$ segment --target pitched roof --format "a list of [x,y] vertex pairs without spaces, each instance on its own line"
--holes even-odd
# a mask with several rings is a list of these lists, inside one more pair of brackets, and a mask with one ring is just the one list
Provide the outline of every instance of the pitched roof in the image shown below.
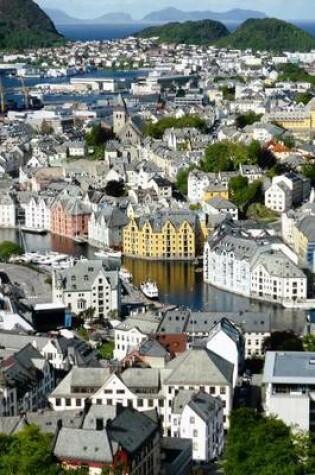
[[203,347],[192,347],[185,352],[178,356],[167,364],[166,368],[172,370],[171,374],[166,379],[164,382],[169,385],[175,384],[196,385],[228,385],[232,386],[233,380],[233,364],[222,358],[211,351]]

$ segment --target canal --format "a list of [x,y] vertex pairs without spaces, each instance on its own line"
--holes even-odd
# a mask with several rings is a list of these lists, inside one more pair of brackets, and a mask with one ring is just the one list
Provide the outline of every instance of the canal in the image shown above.
[[[159,302],[186,306],[195,311],[205,310],[209,311],[228,312],[246,310],[266,312],[272,316],[272,328],[281,330],[291,329],[297,332],[303,331],[306,319],[306,311],[294,309],[284,309],[280,306],[251,300],[237,295],[219,290],[203,283],[202,272],[196,272],[195,266],[189,263],[181,262],[162,262],[124,258],[122,263],[132,273],[134,284],[138,286],[143,280],[150,278],[157,282],[159,290]],[[22,233],[27,252],[36,251],[44,252],[51,250],[75,256],[84,256],[90,259],[96,259],[94,255],[95,248],[85,245],[79,245],[64,237],[55,235],[39,235],[27,233]],[[15,230],[0,229],[0,241],[9,240],[21,244],[21,234]],[[118,264],[110,260],[107,264],[112,267]]]

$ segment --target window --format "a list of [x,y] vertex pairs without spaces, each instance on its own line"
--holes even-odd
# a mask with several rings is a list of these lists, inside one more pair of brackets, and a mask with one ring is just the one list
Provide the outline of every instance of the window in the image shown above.
[[154,406],[154,402],[153,399],[149,399],[148,402],[148,407],[153,407]]
[[226,387],[220,387],[220,394],[226,394]]
[[67,407],[71,406],[71,399],[70,398],[66,398],[66,402],[65,400],[66,404],[66,406],[69,406]]
[[81,399],[76,399],[76,406],[79,407],[81,406]]
[[117,394],[125,394],[125,390],[123,389],[117,389]]
[[195,422],[195,418],[192,416],[191,415],[189,422],[191,423],[189,424],[194,424]]
[[195,428],[193,431],[193,437],[198,437],[198,432]]
[[104,392],[104,394],[112,394],[113,392],[113,390],[111,389],[105,389]]
[[143,407],[143,399],[138,399],[138,407]]
[[56,400],[56,406],[61,406],[61,400],[62,399],[58,398]]

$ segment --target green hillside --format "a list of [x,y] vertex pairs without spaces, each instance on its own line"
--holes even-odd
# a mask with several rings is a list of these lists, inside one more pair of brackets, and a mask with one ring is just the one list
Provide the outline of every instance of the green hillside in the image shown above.
[[157,26],[146,28],[137,34],[142,38],[158,37],[160,43],[177,43],[203,45],[213,43],[222,38],[226,37],[229,33],[228,29],[220,22],[211,20],[204,20],[200,21],[189,21],[181,23],[177,22],[173,22],[161,26]]
[[47,15],[42,11],[38,5],[31,0],[0,0],[0,49],[15,49],[19,50],[27,48],[33,48],[51,46],[57,42],[59,42],[64,38],[57,31],[53,23]]
[[230,35],[215,43],[221,47],[227,47],[244,50],[251,47],[254,50],[263,50],[279,52],[282,51],[307,51],[315,48],[315,37],[305,32],[291,23],[272,18],[265,19],[250,19],[246,21]]

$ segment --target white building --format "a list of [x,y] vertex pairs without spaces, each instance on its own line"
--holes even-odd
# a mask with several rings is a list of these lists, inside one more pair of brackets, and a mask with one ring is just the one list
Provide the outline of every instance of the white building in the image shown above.
[[303,302],[307,297],[307,278],[303,271],[292,261],[290,257],[282,252],[281,247],[285,252],[285,246],[281,246],[281,243],[270,243],[270,237],[263,233],[254,239],[250,233],[238,227],[233,227],[233,223],[224,222],[208,239],[204,247],[204,281],[219,288],[242,295],[290,305],[294,305],[298,302]]
[[31,230],[38,230],[36,231],[44,230],[49,231],[51,227],[51,205],[55,199],[51,197],[33,196],[29,197],[31,198],[22,206],[25,210],[25,227]]
[[219,457],[222,453],[224,445],[223,410],[223,403],[221,400],[201,391],[197,393],[193,391],[186,390],[180,392],[174,399],[172,404],[171,427],[171,436],[192,440],[193,448],[193,460],[196,462],[209,462]]
[[263,382],[266,388],[265,397],[265,409],[266,413],[277,417],[289,426],[293,426],[300,430],[307,431],[312,430],[315,425],[315,352],[267,352],[266,354],[263,378]]
[[279,213],[282,213],[286,211],[291,208],[292,204],[292,194],[290,189],[286,183],[280,182],[273,182],[270,187],[266,190],[265,195],[265,206],[270,209]]
[[284,254],[280,251],[271,251],[260,253],[252,263],[251,274],[251,293],[253,297],[263,298],[267,300],[283,303],[292,302],[303,302],[307,297],[307,278],[303,271],[296,265]]
[[190,202],[195,203],[201,202],[205,191],[210,184],[210,180],[209,175],[205,173],[198,170],[193,170],[195,171],[190,172],[188,176],[188,192],[187,197]]
[[122,235],[124,226],[126,226],[129,220],[126,214],[117,207],[106,206],[98,211],[91,213],[88,223],[88,238],[90,243],[103,247],[122,247]]
[[161,419],[165,434],[170,433],[171,425],[172,403],[175,397],[183,390],[188,390],[198,392],[202,390],[206,393],[221,399],[223,406],[223,424],[226,429],[229,423],[228,417],[232,408],[233,394],[233,365],[229,362],[205,348],[189,348],[188,350],[166,364],[165,368],[142,368],[132,367],[127,369],[120,374],[112,373],[106,368],[73,368],[70,372],[51,394],[49,400],[54,410],[64,410],[78,408],[83,408],[87,397],[95,404],[131,406],[139,411],[156,409]]
[[16,213],[14,200],[12,198],[9,194],[1,194],[0,197],[0,227],[6,228],[10,228],[15,227],[16,221]]
[[238,209],[236,205],[228,200],[224,198],[218,197],[214,197],[204,203],[203,209],[206,215],[230,215],[233,220],[238,220]]
[[237,386],[239,371],[243,368],[244,358],[244,342],[240,331],[227,319],[224,318],[212,328],[207,339],[206,347],[229,362],[233,365],[233,386]]
[[103,266],[103,261],[99,260],[78,261],[68,269],[64,270],[56,268],[52,273],[52,286],[53,302],[62,302],[74,312],[78,314],[89,309],[95,309],[94,314],[92,318],[109,318],[114,313],[119,313],[120,309],[120,287],[118,271],[107,271]]

